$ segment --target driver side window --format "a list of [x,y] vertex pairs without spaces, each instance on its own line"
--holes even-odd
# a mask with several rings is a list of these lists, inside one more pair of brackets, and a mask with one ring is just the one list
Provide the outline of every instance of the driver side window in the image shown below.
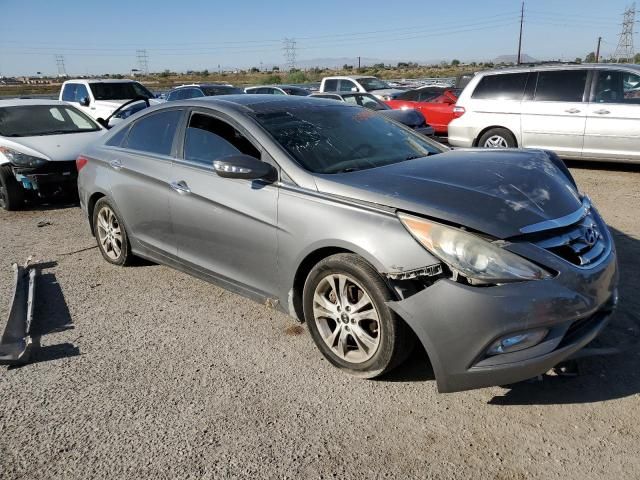
[[[349,80],[341,80],[339,90],[342,92],[346,92],[357,91],[356,84],[353,82]],[[356,90],[352,89],[356,88]]]
[[231,125],[219,119],[200,113],[193,113],[189,121],[184,143],[184,159],[204,166],[211,167],[214,160],[224,156],[242,153],[260,159],[261,155],[260,151],[241,133]]
[[607,70],[599,72],[594,96],[594,102],[597,103],[640,104],[640,76],[632,73],[618,70]]

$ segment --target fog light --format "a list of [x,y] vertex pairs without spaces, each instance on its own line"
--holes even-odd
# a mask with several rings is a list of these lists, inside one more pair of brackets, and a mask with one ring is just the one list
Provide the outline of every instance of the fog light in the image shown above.
[[487,355],[495,355],[514,352],[529,348],[538,344],[546,337],[548,330],[546,329],[539,329],[513,334],[503,337],[492,344],[487,351]]

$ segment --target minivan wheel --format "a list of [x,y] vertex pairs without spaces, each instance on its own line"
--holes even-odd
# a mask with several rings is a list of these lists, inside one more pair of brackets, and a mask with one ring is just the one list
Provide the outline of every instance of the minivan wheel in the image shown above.
[[387,285],[371,265],[355,254],[338,254],[329,257],[318,263],[308,275],[303,292],[303,302],[304,316],[315,344],[321,352],[333,365],[359,377],[371,378],[384,374],[403,362],[413,349],[414,338],[412,333],[404,322],[384,302],[394,299]]
[[24,191],[21,185],[17,182],[9,165],[2,165],[0,168],[0,207],[8,211],[16,210],[22,207],[24,203]]
[[514,135],[508,130],[504,128],[493,128],[484,133],[480,138],[478,142],[478,146],[486,148],[515,148],[517,145]]
[[95,205],[93,213],[93,220],[94,230],[98,246],[105,260],[116,265],[127,265],[131,263],[133,256],[130,252],[130,246],[125,228],[114,209],[105,198],[101,198]]

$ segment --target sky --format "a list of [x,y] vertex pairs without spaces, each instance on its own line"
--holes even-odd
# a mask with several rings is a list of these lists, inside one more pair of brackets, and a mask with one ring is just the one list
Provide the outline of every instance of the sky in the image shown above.
[[[56,55],[63,55],[67,74],[127,73],[139,67],[136,50],[146,50],[149,71],[210,70],[284,65],[283,39],[295,38],[297,60],[351,57],[356,64],[358,56],[391,61],[433,62],[456,59],[466,62],[491,60],[500,55],[516,54],[521,0],[473,0],[402,2],[386,0],[351,1],[337,0],[220,1],[170,0],[105,0],[0,0],[0,76],[57,74]],[[603,37],[601,51],[606,57],[616,49],[624,9],[632,0],[526,0],[522,52],[538,59],[573,60],[595,50],[598,35]]]

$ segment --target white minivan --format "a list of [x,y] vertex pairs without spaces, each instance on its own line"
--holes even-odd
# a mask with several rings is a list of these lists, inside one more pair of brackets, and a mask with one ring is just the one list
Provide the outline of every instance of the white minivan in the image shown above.
[[628,162],[640,162],[640,66],[628,64],[576,64],[504,69],[480,72],[471,80],[458,99],[454,111],[457,116],[448,126],[448,141],[452,146],[502,148],[517,147],[550,149],[567,159],[585,159]]

